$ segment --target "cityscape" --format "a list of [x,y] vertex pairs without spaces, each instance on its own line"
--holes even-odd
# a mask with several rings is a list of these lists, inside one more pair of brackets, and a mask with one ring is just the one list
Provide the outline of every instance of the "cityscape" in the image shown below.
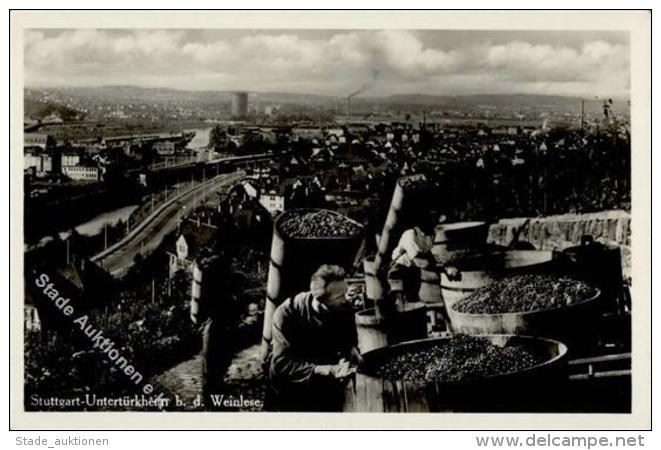
[[[157,411],[532,412],[631,412],[631,126],[627,35],[620,32],[473,32],[469,39],[454,38],[451,31],[257,31],[30,30],[26,42],[26,83],[23,108],[25,411]],[[349,313],[350,329],[294,328],[299,314],[334,313],[329,301],[336,283]],[[192,59],[194,69],[168,68],[165,61],[177,55]],[[528,389],[542,381],[549,388],[531,403]],[[494,325],[505,314],[522,316],[516,326]],[[345,349],[309,343],[352,340]],[[55,61],[45,50],[60,48],[63,62]],[[413,371],[409,357],[429,366]]]

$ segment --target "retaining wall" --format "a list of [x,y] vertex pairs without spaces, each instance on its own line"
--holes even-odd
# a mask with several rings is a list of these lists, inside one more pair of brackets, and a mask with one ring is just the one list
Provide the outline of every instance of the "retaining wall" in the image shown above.
[[630,280],[631,256],[631,218],[629,212],[621,210],[613,210],[594,213],[580,214],[568,214],[544,217],[530,218],[517,218],[503,219],[490,226],[488,242],[506,246],[510,244],[519,230],[519,241],[530,242],[536,249],[543,250],[561,249],[580,244],[581,236],[588,234],[603,244],[620,247],[622,254],[623,275]]

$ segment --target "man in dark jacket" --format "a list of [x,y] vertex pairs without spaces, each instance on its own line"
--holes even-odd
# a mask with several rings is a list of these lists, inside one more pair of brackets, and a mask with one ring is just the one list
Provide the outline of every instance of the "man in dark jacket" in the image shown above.
[[269,371],[273,397],[269,409],[284,411],[341,411],[346,383],[360,361],[360,354],[357,348],[357,335],[353,309],[346,298],[347,288],[344,271],[340,266],[323,265],[311,276],[310,291],[301,293],[281,304],[274,313],[273,324],[273,347]]

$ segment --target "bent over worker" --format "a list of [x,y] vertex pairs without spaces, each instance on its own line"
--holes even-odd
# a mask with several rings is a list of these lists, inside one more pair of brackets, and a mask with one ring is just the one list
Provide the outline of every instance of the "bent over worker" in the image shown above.
[[[453,267],[444,267],[438,264],[431,251],[434,244],[435,227],[439,220],[439,213],[433,210],[420,213],[414,221],[415,226],[403,232],[397,246],[393,251],[391,263],[388,275],[388,281],[390,288],[390,301],[387,307],[394,310],[400,307],[405,303],[419,301],[420,286],[423,281],[421,271],[425,270],[438,273],[445,272],[450,279],[455,279],[458,271]],[[448,324],[447,312],[441,307],[439,311],[444,321]],[[440,217],[441,222],[446,217]]]
[[269,410],[292,411],[342,411],[345,385],[361,358],[357,346],[357,335],[353,309],[345,297],[348,289],[345,279],[345,272],[340,266],[323,265],[311,276],[310,291],[301,293],[281,304],[274,313],[272,335],[273,346],[269,370],[271,386],[271,397],[266,405]]

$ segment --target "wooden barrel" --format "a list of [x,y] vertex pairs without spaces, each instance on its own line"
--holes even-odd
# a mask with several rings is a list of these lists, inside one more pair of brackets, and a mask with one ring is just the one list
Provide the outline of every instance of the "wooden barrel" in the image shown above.
[[543,411],[548,404],[552,404],[557,392],[561,387],[562,363],[568,348],[562,343],[552,339],[523,336],[501,335],[484,336],[497,346],[520,345],[543,361],[535,366],[515,372],[455,383],[445,383],[437,382],[417,384],[402,379],[390,380],[376,376],[376,369],[387,359],[404,352],[433,346],[448,338],[438,338],[407,342],[384,348],[374,350],[363,355],[364,363],[346,389],[345,411],[360,412],[526,412]]
[[284,300],[301,292],[309,290],[311,276],[322,264],[332,264],[347,268],[353,265],[356,254],[362,243],[363,237],[363,226],[349,218],[334,211],[324,210],[328,213],[340,216],[345,220],[350,221],[361,231],[352,236],[340,237],[298,238],[286,235],[281,228],[281,224],[293,214],[299,214],[323,210],[317,209],[293,209],[283,213],[275,220],[271,250],[267,286],[267,296],[264,315],[262,351],[262,356],[265,361],[268,354],[272,333],[272,320],[275,310]]
[[216,306],[214,303],[222,300],[225,287],[223,283],[223,277],[228,277],[225,268],[220,265],[221,261],[219,255],[210,255],[197,258],[193,262],[193,269],[191,289],[190,316],[192,322],[197,326],[209,318],[210,310]]
[[444,259],[444,255],[449,249],[458,248],[478,248],[486,244],[489,228],[489,224],[482,221],[472,221],[468,222],[460,222],[440,224],[435,227],[435,234],[432,253],[437,259]]
[[362,353],[404,341],[423,338],[427,336],[427,318],[425,305],[420,303],[405,303],[397,313],[386,320],[378,319],[373,308],[365,309],[355,313],[358,338],[358,347]]
[[366,306],[373,306],[384,298],[384,292],[382,280],[379,277],[378,270],[374,257],[364,258],[363,263],[365,278],[365,288]]
[[420,274],[421,280],[419,294],[419,300],[427,306],[426,312],[428,320],[427,333],[431,333],[443,331],[447,331],[445,322],[443,318],[443,312],[445,308],[444,302],[442,296],[440,282],[440,276],[437,266],[431,267],[420,267]]
[[198,265],[196,260],[193,265],[193,271],[191,291],[190,317],[193,324],[198,325],[201,321],[201,313],[200,308],[202,288],[203,274],[202,269]]
[[456,280],[450,280],[445,273],[441,274],[441,286],[442,296],[447,308],[451,309],[455,303],[469,295],[477,289],[499,279],[509,276],[526,273],[549,273],[556,269],[553,259],[553,252],[549,251],[525,250],[510,250],[510,251],[471,255],[453,261],[451,265],[459,270],[460,278]]
[[424,303],[440,303],[443,301],[440,283],[440,275],[438,270],[435,266],[420,267],[420,279],[419,300]]
[[623,287],[624,283],[623,276],[621,251],[619,247],[607,246],[597,242],[589,234],[582,237],[580,245],[567,248],[562,251],[561,256],[565,265],[564,270],[573,277],[584,280],[598,287],[601,291],[601,303],[605,313],[623,315],[631,305],[626,304],[623,293]]
[[419,190],[414,193],[408,192],[402,188],[402,184],[410,181],[417,182],[426,182],[426,176],[419,174],[399,178],[396,184],[385,223],[379,238],[378,247],[378,251],[374,261],[378,269],[384,261],[389,261],[393,250],[397,243],[396,241],[409,224],[406,221],[406,217],[411,217],[415,211],[421,207],[421,201],[424,202],[425,195]]
[[552,309],[517,313],[491,314],[472,314],[459,312],[455,308],[457,304],[447,310],[455,333],[475,335],[506,334],[533,336],[542,336],[560,340],[567,345],[573,356],[584,353],[595,345],[598,320],[600,291],[588,299],[578,299],[570,305]]

